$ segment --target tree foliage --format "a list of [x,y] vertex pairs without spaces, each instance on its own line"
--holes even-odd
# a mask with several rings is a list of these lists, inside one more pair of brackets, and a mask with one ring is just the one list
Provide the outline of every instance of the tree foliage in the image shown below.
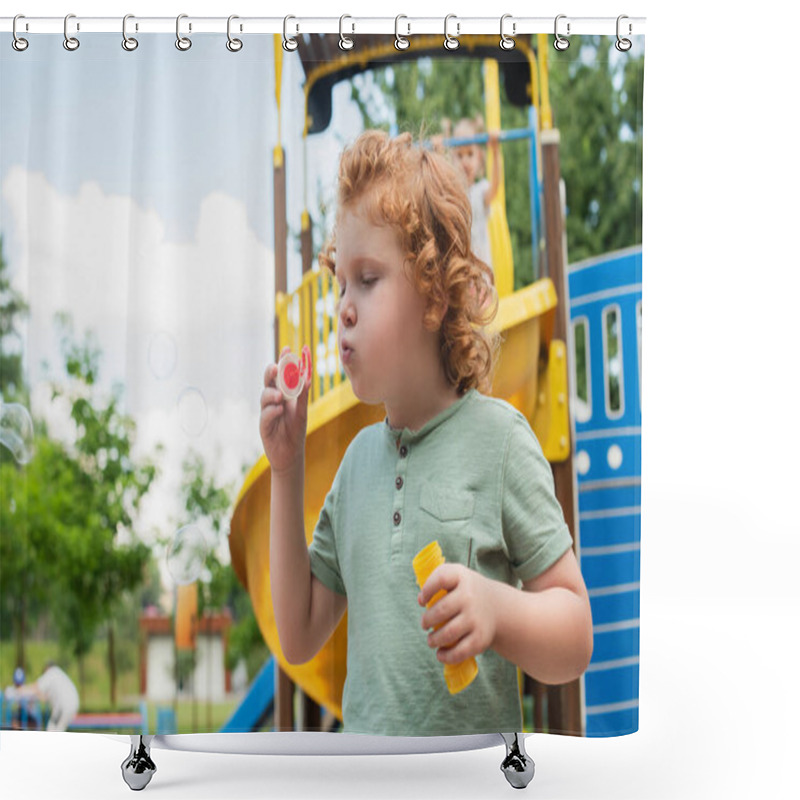
[[208,537],[209,551],[205,561],[206,571],[201,580],[198,595],[198,613],[229,609],[233,618],[233,625],[229,633],[226,666],[231,669],[243,658],[251,677],[261,668],[269,653],[255,618],[250,597],[239,581],[231,565],[220,560],[217,550],[226,531],[233,502],[233,485],[218,486],[215,477],[209,474],[207,465],[198,453],[190,453],[183,463],[182,493],[188,522],[199,524]]
[[[157,474],[155,463],[148,459],[135,460],[132,451],[136,436],[136,422],[122,410],[122,389],[116,386],[110,394],[102,392],[97,384],[102,354],[88,334],[82,343],[76,340],[67,316],[59,319],[66,381],[52,384],[52,400],[66,402],[75,435],[66,430],[50,432],[43,420],[37,420],[34,456],[23,468],[6,458],[0,461],[0,562],[2,566],[1,618],[13,628],[17,639],[17,663],[25,664],[24,640],[38,618],[47,618],[57,631],[61,647],[80,660],[89,650],[101,625],[110,623],[128,594],[141,583],[151,552],[136,533],[136,517],[141,502]],[[112,665],[112,704],[115,693],[114,672]],[[113,645],[108,658],[114,665]],[[109,642],[113,644],[112,630],[109,626]]]
[[[561,174],[566,187],[568,259],[573,262],[641,242],[641,124],[643,56],[615,55],[612,37],[571,37],[569,50],[559,53],[552,49],[548,51],[550,92],[555,124],[561,133]],[[365,127],[429,134],[439,132],[443,120],[484,115],[482,60],[445,55],[441,58],[403,62],[351,79],[351,96],[361,113]],[[531,235],[529,171],[531,150],[525,139],[502,144],[507,213],[515,267],[515,289],[528,284],[534,276],[534,255]],[[528,111],[510,104],[501,83],[501,126],[504,130],[528,127]]]
[[25,391],[22,360],[21,334],[19,328],[22,319],[28,312],[28,306],[21,294],[13,288],[7,273],[7,263],[4,256],[2,235],[0,235],[0,397],[4,403],[14,400],[25,402]]
[[149,549],[137,536],[134,525],[139,505],[157,474],[155,463],[149,459],[136,464],[131,453],[136,434],[135,420],[121,410],[121,387],[115,386],[109,396],[98,390],[96,384],[100,369],[100,351],[88,334],[81,343],[76,341],[68,319],[64,316],[61,320],[63,354],[67,375],[72,379],[67,386],[53,385],[52,398],[67,398],[77,433],[69,454],[79,470],[80,481],[76,489],[76,499],[82,510],[82,520],[63,531],[61,571],[66,590],[53,610],[61,634],[78,657],[87,652],[97,627],[111,616],[123,593],[134,589],[143,580],[143,571],[149,556]]
[[617,55],[610,37],[575,37],[568,51],[551,54],[551,91],[555,124],[561,135],[560,155],[562,176],[566,185],[568,257],[571,263],[641,242],[642,194],[642,96],[643,56]]

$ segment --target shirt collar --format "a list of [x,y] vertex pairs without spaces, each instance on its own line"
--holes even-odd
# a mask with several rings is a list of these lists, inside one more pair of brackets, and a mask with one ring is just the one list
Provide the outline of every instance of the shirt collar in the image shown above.
[[384,417],[383,426],[387,437],[390,442],[398,447],[400,443],[418,442],[452,416],[464,405],[468,402],[477,390],[473,387],[449,406],[425,423],[419,430],[413,431],[407,428],[394,428],[389,425],[388,416]]

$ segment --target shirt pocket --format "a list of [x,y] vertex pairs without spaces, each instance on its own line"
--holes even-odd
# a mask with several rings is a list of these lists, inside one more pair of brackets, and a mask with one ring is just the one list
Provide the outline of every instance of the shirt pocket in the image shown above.
[[416,532],[416,553],[432,541],[438,541],[446,561],[468,566],[471,548],[471,524],[474,514],[475,500],[473,492],[425,483],[421,489],[419,501],[420,510],[418,528]]

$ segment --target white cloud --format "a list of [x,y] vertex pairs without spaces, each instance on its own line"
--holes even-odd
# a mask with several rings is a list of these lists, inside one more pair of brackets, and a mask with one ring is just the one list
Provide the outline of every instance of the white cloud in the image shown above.
[[16,244],[13,281],[31,305],[24,346],[28,377],[33,389],[33,414],[49,417],[54,430],[68,431],[63,410],[51,406],[41,363],[48,360],[52,373],[61,373],[61,358],[54,321],[57,312],[70,312],[78,338],[91,329],[102,352],[101,387],[123,382],[125,410],[137,419],[140,453],[152,452],[157,441],[166,445],[162,479],[144,514],[146,525],[166,533],[178,519],[177,492],[180,465],[189,448],[201,453],[220,481],[240,480],[242,466],[259,456],[258,421],[260,389],[264,368],[273,355],[274,257],[249,227],[243,202],[217,192],[203,198],[194,239],[186,242],[166,241],[166,223],[151,209],[141,208],[129,196],[105,194],[96,183],[83,183],[75,196],[61,195],[42,173],[12,167],[2,185]]

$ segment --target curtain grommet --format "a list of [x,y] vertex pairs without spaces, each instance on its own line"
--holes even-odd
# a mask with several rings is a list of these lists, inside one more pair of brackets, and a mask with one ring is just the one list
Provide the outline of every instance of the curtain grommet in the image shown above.
[[[343,24],[345,19],[353,19],[350,15],[345,14],[340,17],[339,24],[339,40],[338,45],[341,50],[346,51],[352,50],[354,46],[354,40],[344,35],[343,30]],[[353,23],[353,32],[355,27]]]
[[[68,35],[68,23],[70,18],[76,18],[76,14],[66,14],[64,21],[64,38],[63,47],[70,52],[77,50],[80,45],[80,41],[75,37]],[[77,30],[79,30],[79,24],[77,24]]]
[[[410,46],[410,42],[408,38],[402,37],[399,33],[399,23],[400,19],[407,19],[407,15],[398,15],[395,19],[395,38],[394,47],[399,51],[404,51]],[[408,31],[406,36],[410,36],[410,23],[407,23]]]
[[231,22],[235,19],[239,19],[238,15],[232,15],[228,17],[227,26],[227,37],[226,48],[231,52],[239,52],[243,47],[243,43],[240,39],[232,37],[231,30]]
[[504,33],[504,23],[506,19],[512,18],[512,14],[505,14],[501,17],[500,24],[500,40],[499,44],[500,48],[506,51],[514,49],[515,45],[515,41],[512,37],[516,34],[515,23],[512,19],[512,33],[511,38]]
[[[180,25],[181,19],[188,18],[188,14],[179,14],[176,20],[176,38],[175,47],[181,51],[186,51],[190,49],[192,44],[190,37],[182,36],[180,30]],[[191,33],[191,22],[188,29]]]
[[[627,38],[622,38],[620,35],[620,24],[622,19],[629,19],[628,15],[621,15],[617,18],[616,33],[617,40],[615,44],[616,49],[621,52],[626,52],[630,50],[632,46],[631,40]],[[630,21],[628,24],[628,35],[632,34],[632,27]]]
[[135,18],[131,13],[124,16],[122,24],[122,37],[123,37],[121,45],[126,51],[131,52],[137,49],[139,44],[137,39],[127,35],[127,20]]
[[[564,51],[568,48],[570,43],[568,39],[561,37],[558,31],[558,24],[560,19],[565,19],[568,17],[563,14],[556,15],[554,26],[554,33],[555,39],[553,45],[556,50],[560,52]],[[570,36],[570,24],[568,20],[567,25],[567,36]]]
[[29,44],[28,40],[18,35],[17,30],[17,21],[20,19],[25,19],[25,15],[18,14],[13,18],[12,29],[13,38],[12,41],[12,46],[15,51],[19,52],[23,52],[28,48]]
[[297,18],[291,15],[284,16],[283,33],[283,41],[282,45],[284,50],[291,52],[295,51],[298,46],[297,40],[287,35],[287,21],[296,19]]
[[444,32],[445,38],[443,44],[446,50],[453,51],[459,48],[459,42],[457,37],[460,31],[460,24],[457,19],[456,26],[456,36],[454,37],[449,34],[448,29],[448,23],[451,18],[457,18],[457,15],[453,14],[449,14],[445,17],[444,26]]

